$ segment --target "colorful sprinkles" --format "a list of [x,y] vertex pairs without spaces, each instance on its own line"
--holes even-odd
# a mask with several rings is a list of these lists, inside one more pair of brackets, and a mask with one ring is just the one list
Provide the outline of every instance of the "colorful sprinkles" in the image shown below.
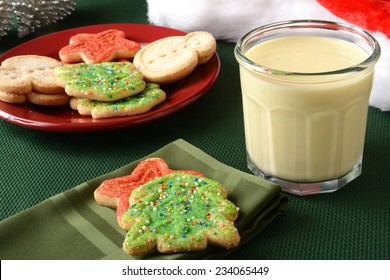
[[104,63],[92,64],[81,63],[75,64],[61,64],[55,68],[56,77],[66,83],[65,90],[68,95],[90,99],[104,101],[113,101],[125,98],[140,92],[145,88],[145,82],[140,71],[137,70],[131,62],[102,62]]
[[233,222],[238,214],[239,209],[230,201],[226,199],[226,191],[217,181],[184,173],[172,173],[153,180],[134,190],[130,198],[130,207],[122,217],[122,222],[129,230],[124,244],[129,248],[138,249],[144,247],[146,243],[160,242],[169,247],[193,248],[194,244],[204,242],[208,237],[217,235],[221,238],[230,238],[228,234],[238,234]]
[[[149,107],[153,107],[161,102],[166,99],[166,94],[163,90],[159,88],[159,85],[151,83],[146,83],[145,89],[138,94],[122,99],[111,102],[100,101],[81,98],[78,99],[78,106],[88,108],[93,116],[95,112],[99,112],[99,110],[107,110],[113,112],[117,112],[125,109],[128,115],[134,115],[139,114],[144,112],[144,110],[149,110]],[[132,111],[133,113],[129,113]]]

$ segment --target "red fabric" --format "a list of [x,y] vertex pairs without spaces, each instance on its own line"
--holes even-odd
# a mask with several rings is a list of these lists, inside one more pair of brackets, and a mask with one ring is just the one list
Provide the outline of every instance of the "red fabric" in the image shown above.
[[385,34],[390,39],[390,0],[347,0],[343,1],[337,0],[317,0],[319,4],[320,4],[336,16],[345,20],[352,24],[366,29],[372,32],[379,31]]

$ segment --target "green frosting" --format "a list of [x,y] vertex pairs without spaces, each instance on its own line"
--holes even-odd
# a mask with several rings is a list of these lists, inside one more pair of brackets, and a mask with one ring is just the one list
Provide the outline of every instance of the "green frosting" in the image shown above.
[[103,98],[107,101],[120,99],[124,97],[123,95],[129,95],[129,93],[137,93],[143,90],[145,86],[141,72],[137,70],[131,62],[102,62],[104,63],[92,64],[81,63],[75,64],[62,64],[56,67],[56,77],[66,82],[66,87],[82,93],[87,96],[91,96],[96,95]]
[[230,201],[226,199],[226,190],[216,181],[206,178],[178,172],[169,174],[155,179],[134,190],[130,198],[130,207],[122,217],[122,223],[130,228],[125,240],[125,246],[136,250],[144,248],[152,248],[163,245],[183,251],[183,249],[196,247],[196,243],[204,242],[211,236],[230,239],[232,234],[238,234],[233,222],[238,214],[238,208]]
[[78,106],[86,106],[94,108],[97,110],[103,109],[113,111],[118,111],[124,109],[130,110],[135,109],[139,107],[143,107],[153,102],[153,100],[159,99],[165,94],[163,90],[159,88],[158,84],[151,83],[147,83],[144,90],[141,93],[122,99],[111,102],[107,102],[87,99],[78,99]]

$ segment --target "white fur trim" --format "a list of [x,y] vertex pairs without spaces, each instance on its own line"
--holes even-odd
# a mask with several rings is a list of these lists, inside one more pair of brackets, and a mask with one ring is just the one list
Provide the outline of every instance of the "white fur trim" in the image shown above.
[[[182,30],[189,32],[192,31],[208,31],[217,39],[234,42],[251,30],[257,27],[274,22],[285,20],[302,19],[318,19],[345,22],[344,20],[337,17],[314,0],[292,0],[288,1],[282,0],[246,0],[245,2],[234,0],[199,0],[195,1],[187,0],[147,0],[148,6],[148,16],[150,23]],[[390,40],[382,33],[376,31],[373,35],[379,41],[382,51],[381,57],[377,64],[376,68],[374,85],[370,99],[370,105],[385,111],[390,111]]]

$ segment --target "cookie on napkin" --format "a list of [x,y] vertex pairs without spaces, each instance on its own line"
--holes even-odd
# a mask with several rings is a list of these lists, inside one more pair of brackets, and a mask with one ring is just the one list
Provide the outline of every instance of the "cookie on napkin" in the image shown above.
[[[116,209],[118,223],[123,229],[122,216],[129,206],[129,198],[133,190],[137,188],[141,185],[155,178],[174,172],[175,170],[170,169],[165,161],[160,158],[149,158],[140,162],[132,172],[131,174],[103,181],[100,185],[94,192],[94,198],[98,204]],[[201,173],[190,170],[181,170],[181,172],[200,176],[204,176]]]
[[129,198],[130,208],[123,214],[122,221],[125,228],[129,230],[123,244],[124,251],[131,255],[143,255],[156,248],[161,253],[172,253],[204,250],[209,244],[229,249],[237,246],[241,240],[234,223],[238,216],[239,209],[232,202],[227,199],[227,192],[218,182],[208,178],[178,172],[174,172],[145,183],[133,191]]

